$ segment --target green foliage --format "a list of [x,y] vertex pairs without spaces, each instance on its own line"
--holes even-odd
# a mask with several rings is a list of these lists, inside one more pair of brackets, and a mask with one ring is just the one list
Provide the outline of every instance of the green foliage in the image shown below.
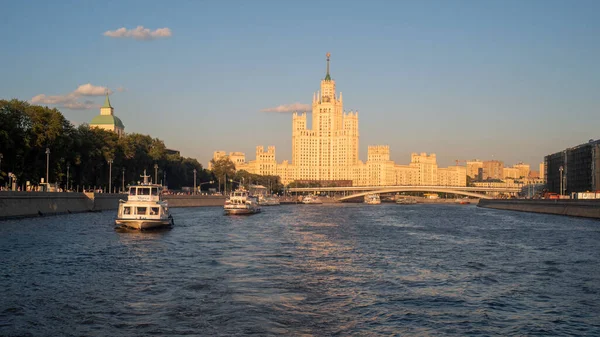
[[46,176],[46,148],[50,149],[49,173],[50,183],[57,182],[64,186],[68,165],[70,186],[93,187],[107,187],[109,177],[109,160],[112,160],[112,187],[121,188],[124,168],[125,185],[142,180],[140,176],[146,169],[153,181],[155,175],[154,164],[159,166],[156,179],[158,183],[165,182],[169,188],[174,189],[193,185],[193,170],[197,169],[197,180],[208,180],[210,176],[196,159],[184,158],[178,155],[168,155],[163,141],[146,135],[136,134],[129,134],[119,138],[115,133],[96,128],[90,128],[85,124],[76,128],[56,109],[34,105],[14,99],[10,101],[0,99],[0,151],[3,155],[0,170],[0,184],[4,185],[7,181],[6,176],[8,172],[15,173],[20,186],[29,180],[34,185]]
[[214,178],[213,180],[218,182],[219,186],[221,185],[226,186],[229,179],[233,179],[235,172],[235,165],[227,155],[217,160],[211,159],[212,173]]

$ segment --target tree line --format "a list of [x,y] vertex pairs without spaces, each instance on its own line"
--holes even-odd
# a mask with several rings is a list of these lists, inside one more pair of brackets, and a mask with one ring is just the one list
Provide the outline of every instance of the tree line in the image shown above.
[[197,185],[203,182],[215,180],[211,172],[204,170],[198,160],[180,156],[178,152],[168,151],[163,141],[148,135],[133,133],[120,137],[115,133],[97,128],[91,128],[86,124],[75,126],[65,118],[58,109],[30,104],[24,101],[14,100],[0,100],[0,186],[6,186],[9,180],[8,173],[12,173],[16,177],[18,186],[24,186],[28,180],[31,185],[38,185],[45,176],[48,168],[49,183],[66,188],[68,173],[69,179],[69,189],[108,188],[110,175],[113,189],[120,189],[124,180],[125,186],[143,180],[140,176],[145,170],[154,182],[155,174],[154,165],[158,166],[156,182],[165,184],[170,189],[180,189],[185,186],[193,186],[194,172],[195,168]]

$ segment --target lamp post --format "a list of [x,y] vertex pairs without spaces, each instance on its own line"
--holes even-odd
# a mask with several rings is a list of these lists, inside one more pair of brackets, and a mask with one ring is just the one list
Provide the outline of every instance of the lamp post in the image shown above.
[[112,183],[112,165],[113,161],[111,158],[109,161],[108,159],[109,167],[109,184],[108,193],[111,193]]
[[195,168],[193,171],[194,175],[194,179],[193,186],[194,184],[194,188],[193,192],[195,196],[196,192],[196,175],[197,171]]
[[125,172],[125,168],[122,168],[122,192],[124,192],[125,191],[124,186]]
[[157,184],[157,171],[159,166],[157,166],[159,165],[155,163],[154,166],[155,172],[154,183]]
[[560,195],[563,195],[563,173],[564,169],[562,165],[559,167],[560,179]]
[[48,148],[47,147],[45,153],[47,156],[47,161],[46,178],[46,184],[50,183],[49,182],[49,161],[50,149]]
[[67,177],[66,186],[66,190],[69,191],[69,175],[70,167],[70,163],[67,163]]
[[198,188],[201,193],[201,186],[205,184],[212,184],[215,182],[213,181],[209,181],[207,182],[203,182],[198,185]]

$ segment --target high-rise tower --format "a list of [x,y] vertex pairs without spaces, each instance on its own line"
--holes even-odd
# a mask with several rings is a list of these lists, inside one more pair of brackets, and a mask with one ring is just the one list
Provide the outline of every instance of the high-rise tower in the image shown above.
[[320,90],[313,95],[312,110],[312,129],[308,129],[306,123],[306,114],[299,115],[295,113],[293,117],[292,158],[292,164],[296,166],[298,179],[303,180],[342,180],[351,179],[349,166],[358,164],[358,114],[351,112],[344,115],[342,93],[338,97],[336,93],[335,81],[330,76],[330,53],[327,53],[326,77],[321,81]]

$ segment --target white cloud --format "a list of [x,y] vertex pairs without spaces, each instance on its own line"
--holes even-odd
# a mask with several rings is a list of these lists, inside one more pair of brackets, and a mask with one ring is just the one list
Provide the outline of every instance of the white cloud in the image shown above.
[[93,84],[89,83],[78,86],[74,91],[64,95],[50,95],[40,94],[35,96],[31,99],[31,103],[36,104],[41,104],[54,105],[58,107],[75,110],[84,110],[98,107],[99,106],[92,101],[88,100],[81,101],[81,97],[92,96],[102,96],[108,91],[109,94],[113,93],[109,88],[105,87],[92,85]]
[[137,27],[129,30],[124,27],[118,29],[113,31],[107,31],[102,35],[114,38],[132,38],[138,40],[152,40],[154,39],[171,37],[173,32],[168,28],[159,28],[153,31],[149,29],[142,26]]
[[90,83],[85,84],[81,85],[72,93],[79,95],[86,96],[103,96],[108,91],[111,95],[112,91],[106,87],[99,86],[95,86]]
[[267,108],[260,110],[263,112],[277,112],[281,113],[292,112],[307,112],[305,111],[311,112],[312,108],[309,104],[295,103],[291,103],[293,104],[281,105],[271,108]]

